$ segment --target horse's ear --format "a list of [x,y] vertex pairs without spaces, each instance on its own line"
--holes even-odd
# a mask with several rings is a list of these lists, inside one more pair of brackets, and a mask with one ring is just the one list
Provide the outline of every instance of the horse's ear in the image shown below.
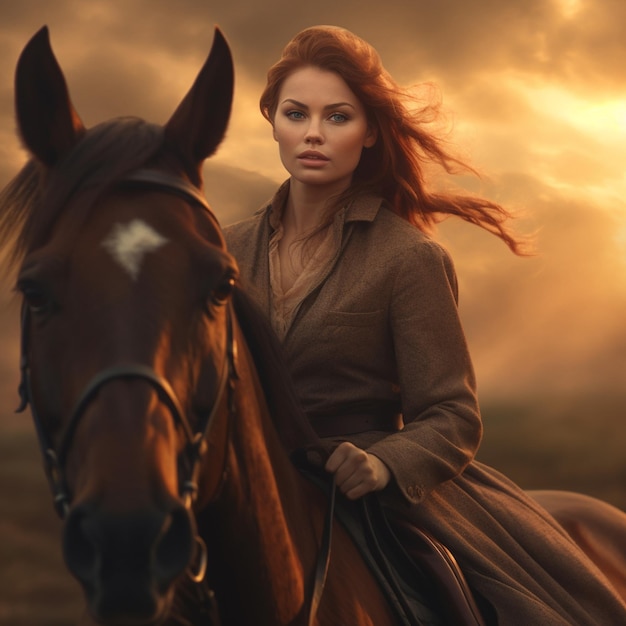
[[85,129],[71,102],[63,73],[55,57],[50,44],[48,28],[44,26],[32,38],[22,52],[17,64],[15,80],[15,105],[19,132],[26,146],[32,154],[49,167],[54,166],[74,145],[83,133]]
[[209,55],[191,88],[165,126],[165,140],[169,148],[173,149],[183,160],[185,166],[195,182],[200,182],[202,162],[214,152],[224,137],[229,120],[233,95],[234,75],[232,56],[228,45],[220,30],[216,27],[213,44]]

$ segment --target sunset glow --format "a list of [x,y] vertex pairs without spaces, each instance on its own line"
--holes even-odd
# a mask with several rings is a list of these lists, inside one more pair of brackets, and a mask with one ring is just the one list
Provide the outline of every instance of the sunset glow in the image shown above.
[[[621,25],[626,22],[626,3],[583,0],[531,0],[525,3],[480,1],[468,6],[457,0],[444,4],[391,2],[382,21],[379,8],[355,2],[306,4],[299,13],[277,0],[256,4],[208,6],[199,0],[184,0],[175,13],[165,4],[140,1],[123,7],[99,0],[78,5],[61,1],[50,7],[28,0],[6,12],[0,30],[1,110],[0,175],[5,183],[19,168],[25,156],[15,135],[12,107],[13,73],[18,54],[30,36],[45,23],[49,26],[53,48],[66,74],[72,98],[87,126],[117,115],[137,115],[159,123],[166,121],[202,66],[211,44],[213,27],[218,23],[232,46],[236,69],[235,104],[226,140],[205,168],[207,197],[224,223],[253,213],[285,176],[269,126],[257,108],[267,69],[277,59],[284,43],[301,28],[322,22],[344,26],[374,43],[392,74],[404,85],[429,81],[438,86],[451,130],[450,146],[482,172],[481,182],[464,177],[450,181],[498,200],[523,216],[513,225],[523,232],[535,232],[537,256],[528,260],[514,257],[495,239],[463,223],[444,224],[438,233],[454,257],[461,285],[462,313],[484,396],[506,388],[512,396],[574,387],[596,393],[626,369],[626,356],[606,346],[626,345],[626,130],[626,97],[625,42]],[[535,347],[541,358],[527,356]]]
[[571,19],[575,17],[582,8],[583,0],[554,0],[562,12],[563,17],[567,19]]
[[534,101],[537,110],[552,111],[560,118],[570,123],[576,128],[586,133],[598,133],[609,138],[617,139],[616,135],[626,135],[626,100],[606,100],[602,99],[598,101],[593,98],[578,96],[570,91],[560,88],[547,85],[543,85],[536,89],[527,89],[528,96]]

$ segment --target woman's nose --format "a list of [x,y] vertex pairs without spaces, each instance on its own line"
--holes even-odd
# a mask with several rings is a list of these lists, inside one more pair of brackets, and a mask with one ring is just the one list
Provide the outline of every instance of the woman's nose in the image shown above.
[[308,126],[305,136],[305,143],[312,144],[321,144],[324,142],[324,138],[319,123],[315,121],[311,121]]

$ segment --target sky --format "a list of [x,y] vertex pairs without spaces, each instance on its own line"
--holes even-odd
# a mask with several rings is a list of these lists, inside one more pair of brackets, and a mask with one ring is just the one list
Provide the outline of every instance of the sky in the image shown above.
[[[516,258],[499,240],[469,225],[449,219],[434,235],[452,252],[460,282],[460,310],[474,360],[482,398],[515,400],[531,396],[572,397],[582,394],[612,394],[626,399],[626,36],[626,3],[621,0],[387,0],[378,3],[356,0],[297,3],[278,0],[108,0],[27,0],[4,2],[0,6],[0,187],[16,173],[27,158],[17,139],[13,114],[13,74],[18,55],[30,37],[45,23],[49,27],[53,48],[66,76],[73,101],[87,127],[118,115],[136,115],[163,124],[189,88],[210,49],[215,24],[220,27],[231,45],[235,64],[235,102],[227,138],[205,168],[206,194],[223,225],[253,213],[285,177],[268,125],[257,110],[267,68],[276,61],[284,44],[300,29],[319,23],[346,27],[375,45],[393,78],[403,85],[433,83],[441,97],[453,147],[482,173],[481,181],[463,176],[446,182],[486,195],[521,214],[512,226],[522,233],[534,233],[536,254],[533,258]],[[0,308],[5,349],[0,356],[0,390],[15,380],[17,366],[17,313],[14,305]],[[9,302],[9,286],[4,287],[0,300]]]

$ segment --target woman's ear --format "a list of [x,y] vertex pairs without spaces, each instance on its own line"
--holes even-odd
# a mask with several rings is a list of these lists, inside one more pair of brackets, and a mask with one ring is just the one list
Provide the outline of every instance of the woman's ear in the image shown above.
[[376,142],[378,137],[378,132],[376,128],[369,124],[368,123],[368,128],[366,136],[364,142],[364,147],[369,148],[373,146]]

